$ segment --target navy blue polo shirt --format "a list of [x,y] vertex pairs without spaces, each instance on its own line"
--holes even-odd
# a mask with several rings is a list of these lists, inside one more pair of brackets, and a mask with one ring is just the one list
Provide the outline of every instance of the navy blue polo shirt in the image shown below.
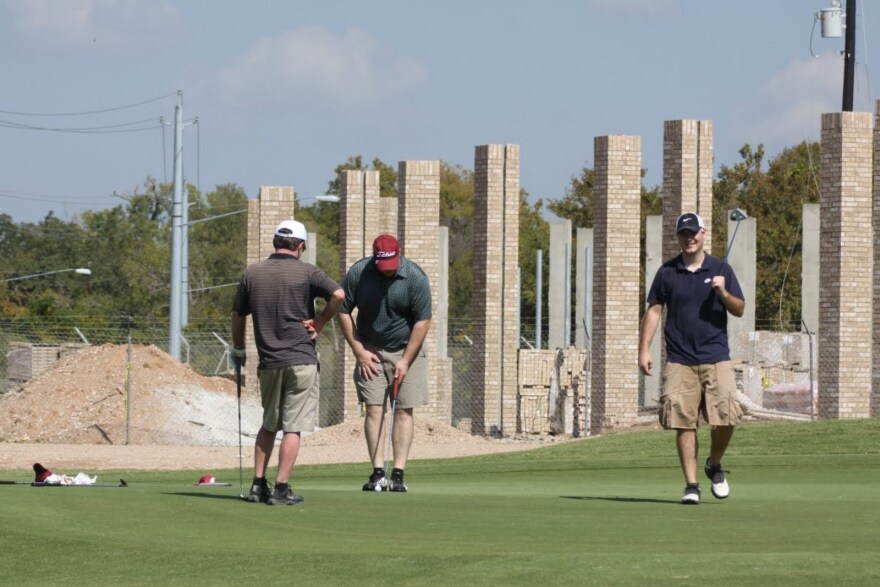
[[688,365],[712,364],[730,360],[727,332],[727,309],[711,285],[713,277],[720,274],[725,277],[727,291],[732,295],[744,300],[742,290],[730,265],[707,253],[700,268],[693,272],[688,270],[680,254],[662,265],[656,274],[646,300],[648,304],[664,304],[667,310],[665,334],[667,361]]

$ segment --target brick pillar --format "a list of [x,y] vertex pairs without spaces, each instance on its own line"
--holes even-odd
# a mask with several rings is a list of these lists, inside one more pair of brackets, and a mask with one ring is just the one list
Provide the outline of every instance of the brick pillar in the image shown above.
[[675,220],[681,213],[695,211],[702,217],[706,225],[705,251],[712,253],[712,207],[713,153],[712,121],[686,120],[664,121],[663,186],[663,245],[663,259],[667,260],[675,256],[680,252],[675,234]]
[[446,377],[451,368],[451,363],[446,357],[439,354],[438,334],[446,329],[437,328],[441,314],[439,310],[440,246],[439,208],[440,194],[440,161],[400,161],[398,171],[398,212],[400,240],[403,255],[418,264],[425,271],[431,285],[433,323],[424,345],[429,367],[429,387],[431,402],[426,408],[420,410],[423,415],[451,425],[451,378]]
[[873,288],[870,259],[866,254],[872,247],[872,121],[870,113],[840,112],[823,114],[821,134],[820,247],[820,272],[821,278],[819,332],[819,417],[825,419],[869,418],[872,378],[872,322],[866,319],[873,314],[873,298],[865,294]]
[[[383,231],[382,216],[383,209],[379,194],[379,171],[343,170],[341,174],[340,215],[340,275],[344,277],[351,265],[363,258],[372,255],[372,240]],[[342,405],[334,406],[333,413],[341,413],[344,422],[362,418],[353,378],[356,363],[355,358],[347,344],[343,344],[344,350],[340,355],[340,371],[342,395],[339,399]],[[396,225],[396,213],[393,219]],[[352,315],[356,320],[356,311]]]
[[517,387],[519,298],[517,289],[520,188],[519,178],[520,158],[519,145],[482,145],[475,148],[474,187],[473,343],[473,432],[480,434],[498,433],[506,435],[517,432]]
[[[873,217],[874,239],[874,276],[873,280],[874,288],[873,343],[874,357],[880,357],[880,313],[877,309],[880,302],[880,99],[875,104],[875,119],[873,141],[873,199],[875,212]],[[880,417],[880,366],[874,362],[870,412],[872,418]]]
[[[247,264],[249,265],[262,261],[274,252],[273,237],[275,229],[280,222],[293,217],[295,194],[294,188],[289,186],[260,186],[257,200],[248,200],[248,209]],[[244,369],[244,379],[247,387],[254,390],[259,390],[257,376],[258,358],[253,331],[252,321],[248,319],[246,329],[246,345],[248,356],[252,358],[247,363]]]
[[594,141],[595,166],[594,279],[594,339],[591,378],[591,407],[590,430],[592,434],[634,424],[637,418],[639,387],[638,373],[633,363],[638,351],[639,311],[642,305],[639,300],[640,246],[638,239],[620,237],[634,232],[640,213],[641,167],[640,136],[597,136]]

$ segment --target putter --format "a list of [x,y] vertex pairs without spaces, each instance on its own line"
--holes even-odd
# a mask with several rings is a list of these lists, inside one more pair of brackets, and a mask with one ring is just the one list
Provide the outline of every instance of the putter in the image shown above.
[[128,487],[128,484],[123,478],[118,484],[96,483],[88,485],[76,485],[72,484],[68,485],[63,485],[59,483],[33,482],[12,481],[4,480],[0,481],[0,485],[19,485],[35,487],[101,487],[106,488],[110,487],[123,488]]
[[[391,399],[391,412],[387,436],[385,462],[386,479],[390,477],[389,467],[390,463],[394,421],[395,417],[398,391],[399,391],[399,379],[395,377],[392,390]],[[391,489],[386,486],[386,490]]]
[[724,257],[721,261],[727,262],[734,241],[741,221],[748,218],[748,216],[745,211],[740,208],[736,208],[730,211],[729,219],[736,222],[735,229],[729,243]]
[[241,402],[241,364],[236,363],[235,367],[238,407],[238,428],[239,450],[239,462],[240,484],[240,490],[239,497],[243,500],[247,498],[243,495],[243,479],[242,446],[241,435],[242,437]]

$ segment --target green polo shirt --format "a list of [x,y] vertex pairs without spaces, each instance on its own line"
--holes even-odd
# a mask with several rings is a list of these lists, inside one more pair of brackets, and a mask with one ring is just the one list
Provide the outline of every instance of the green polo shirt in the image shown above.
[[373,257],[367,257],[352,265],[342,283],[346,298],[339,312],[350,314],[357,307],[356,329],[358,339],[363,343],[387,350],[397,350],[406,346],[415,323],[432,318],[430,285],[426,273],[415,263],[401,256],[399,269],[393,277],[387,277],[376,269]]

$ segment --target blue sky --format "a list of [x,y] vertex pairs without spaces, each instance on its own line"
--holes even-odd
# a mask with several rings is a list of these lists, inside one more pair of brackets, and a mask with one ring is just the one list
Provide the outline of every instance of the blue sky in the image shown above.
[[[647,186],[662,182],[662,121],[683,118],[712,119],[715,126],[715,169],[736,163],[741,145],[763,143],[770,156],[803,140],[818,140],[820,114],[841,109],[843,38],[823,39],[813,27],[815,11],[831,6],[831,0],[557,0],[542,3],[517,0],[374,1],[226,0],[0,0],[0,67],[4,73],[0,101],[0,209],[18,222],[37,222],[50,211],[69,221],[84,209],[97,209],[122,203],[113,193],[128,194],[150,177],[171,180],[172,129],[158,125],[160,116],[172,121],[177,91],[183,91],[184,119],[200,121],[184,130],[185,178],[207,192],[219,184],[237,183],[254,199],[260,185],[293,185],[301,197],[324,193],[336,166],[351,156],[378,157],[395,167],[399,160],[439,159],[472,169],[474,146],[489,143],[521,144],[521,184],[533,198],[559,198],[585,165],[593,167],[593,137],[611,134],[640,135]],[[855,110],[872,111],[880,82],[879,57],[880,6],[859,0]],[[146,129],[135,132],[68,132],[26,129],[18,125],[47,129]],[[77,116],[24,116],[101,111]]]

